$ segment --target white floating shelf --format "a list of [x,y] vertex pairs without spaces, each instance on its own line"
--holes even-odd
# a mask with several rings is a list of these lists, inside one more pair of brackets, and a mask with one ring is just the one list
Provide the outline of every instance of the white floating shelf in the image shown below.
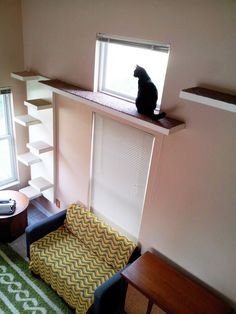
[[38,177],[38,178],[33,179],[28,182],[30,186],[37,190],[37,191],[41,192],[50,188],[53,187],[53,184],[47,180],[42,177]]
[[42,110],[52,108],[52,103],[49,102],[43,99],[32,99],[34,100],[30,100],[24,101],[24,103],[28,108],[32,108],[36,110]]
[[30,152],[26,153],[25,153],[17,156],[17,159],[21,162],[27,166],[29,166],[36,163],[40,162],[42,160],[37,156],[36,156]]
[[11,77],[22,81],[34,80],[38,80],[42,77],[41,76],[34,72],[28,71],[22,71],[20,72],[13,72],[11,73]]
[[30,200],[32,200],[42,195],[42,193],[35,189],[31,186],[27,186],[27,187],[20,189],[19,191],[25,194],[29,199]]
[[40,154],[54,150],[53,149],[53,147],[46,143],[42,141],[34,141],[36,142],[31,142],[26,144],[27,148],[29,148],[31,152],[36,154]]
[[42,123],[41,122],[41,121],[37,119],[36,118],[29,115],[20,115],[22,116],[17,116],[14,118],[15,122],[16,122],[22,125],[27,127],[28,126],[38,124]]
[[98,112],[103,112],[113,116],[118,117],[126,121],[131,122],[135,125],[142,128],[149,129],[153,133],[159,133],[167,135],[181,130],[185,128],[185,123],[172,118],[166,117],[157,121],[145,116],[138,113],[135,105],[129,102],[103,93],[84,90],[78,87],[64,82],[59,80],[46,80],[38,82],[49,87],[54,92],[69,98],[80,102],[90,107],[93,111]]
[[193,87],[191,88],[185,89],[181,91],[179,97],[185,99],[202,104],[220,109],[232,112],[236,112],[236,96],[231,94],[223,93],[218,91],[205,88],[201,87]]

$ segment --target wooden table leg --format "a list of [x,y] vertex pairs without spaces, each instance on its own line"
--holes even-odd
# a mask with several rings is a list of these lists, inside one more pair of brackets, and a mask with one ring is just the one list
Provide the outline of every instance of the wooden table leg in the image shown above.
[[152,309],[153,303],[150,299],[148,302],[148,305],[146,314],[150,314]]

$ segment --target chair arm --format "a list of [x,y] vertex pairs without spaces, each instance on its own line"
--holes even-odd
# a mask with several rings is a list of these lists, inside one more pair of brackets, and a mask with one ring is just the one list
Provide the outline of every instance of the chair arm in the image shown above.
[[55,230],[60,227],[63,223],[66,216],[66,210],[63,210],[58,213],[44,219],[39,222],[38,222],[27,227],[25,231],[26,235],[27,256],[30,258],[30,244],[45,236],[47,234]]
[[126,297],[127,284],[121,275],[121,270],[108,280],[96,289],[94,296],[94,302],[90,309],[89,308],[88,314],[103,314],[124,313],[125,295]]
[[[125,301],[128,284],[121,274],[123,269],[116,273],[109,279],[96,289],[94,296],[94,302],[87,313],[88,314],[124,314]],[[129,260],[128,265],[124,266],[126,267],[135,260],[141,255],[140,248],[136,247]]]

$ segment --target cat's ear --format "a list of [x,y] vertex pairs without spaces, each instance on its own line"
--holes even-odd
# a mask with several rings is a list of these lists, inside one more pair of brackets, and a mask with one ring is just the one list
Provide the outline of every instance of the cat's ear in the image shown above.
[[139,67],[137,64],[133,74],[135,76],[133,77],[138,77]]

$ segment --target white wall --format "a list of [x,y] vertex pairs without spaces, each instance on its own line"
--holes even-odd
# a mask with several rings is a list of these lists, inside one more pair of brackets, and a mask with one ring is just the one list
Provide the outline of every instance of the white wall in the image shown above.
[[[23,48],[22,29],[21,6],[20,0],[1,0],[0,3],[0,71],[0,87],[11,87],[13,94],[14,111],[15,115],[25,114],[26,110],[25,106],[22,106],[25,95],[25,87],[24,83],[15,80],[10,77],[10,73],[13,71],[19,71],[23,69]],[[25,152],[25,146],[28,136],[28,130],[20,125],[15,124],[15,129],[17,144],[16,148],[18,154]],[[29,169],[25,166],[19,163],[19,171],[20,185],[13,188],[17,189],[20,187],[25,186],[29,178]]]
[[[93,76],[96,32],[101,32],[131,37],[142,38],[171,44],[171,51],[164,92],[162,108],[170,115],[186,121],[187,129],[167,137],[163,143],[159,164],[154,155],[148,191],[140,233],[140,240],[143,245],[144,250],[153,247],[185,268],[232,300],[236,303],[236,252],[235,248],[236,224],[236,169],[235,165],[236,149],[236,123],[235,114],[179,99],[180,89],[194,86],[199,84],[217,88],[224,91],[235,91],[236,73],[236,2],[232,0],[189,0],[171,1],[152,0],[144,1],[130,0],[112,1],[108,0],[90,1],[22,0],[23,8],[23,23],[25,66],[38,71],[45,76],[54,77],[91,89],[93,85]],[[76,162],[70,160],[70,156],[79,154],[71,147],[61,145],[62,153],[68,156],[67,162],[74,166]],[[73,114],[79,114],[79,108],[75,110],[75,106],[68,106],[67,125],[71,126],[75,118]],[[73,133],[73,127],[63,128],[63,134],[59,132],[59,142]],[[59,175],[59,189],[65,185]],[[72,172],[68,179],[76,180]],[[76,194],[70,191],[71,198]],[[58,170],[63,164],[59,163]]]

